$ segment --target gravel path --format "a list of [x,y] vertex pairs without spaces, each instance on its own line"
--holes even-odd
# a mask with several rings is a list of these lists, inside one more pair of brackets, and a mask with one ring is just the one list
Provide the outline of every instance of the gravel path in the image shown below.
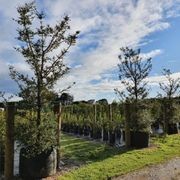
[[129,173],[125,175],[114,178],[112,179],[115,180],[180,180],[180,157],[176,157],[178,158],[173,159],[162,164],[154,165],[144,168],[140,170],[135,171],[131,173]]

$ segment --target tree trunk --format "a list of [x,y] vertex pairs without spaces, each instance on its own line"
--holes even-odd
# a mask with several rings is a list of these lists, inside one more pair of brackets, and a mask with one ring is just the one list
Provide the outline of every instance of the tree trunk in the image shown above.
[[164,133],[165,135],[168,134],[168,126],[169,120],[168,107],[169,109],[168,104],[169,102],[166,100],[165,99],[164,106],[163,118],[164,124]]
[[13,103],[8,103],[6,108],[6,129],[5,146],[5,179],[7,180],[11,180],[13,179],[14,161],[14,124],[15,108],[15,104]]
[[41,102],[42,104],[41,99],[41,82],[39,77],[38,76],[37,91],[38,89],[37,94],[37,128],[40,124],[41,120],[41,109],[42,107]]

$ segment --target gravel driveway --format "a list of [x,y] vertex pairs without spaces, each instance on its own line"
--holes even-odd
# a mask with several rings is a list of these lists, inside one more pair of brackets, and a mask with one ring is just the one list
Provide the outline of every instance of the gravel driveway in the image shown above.
[[170,160],[162,164],[155,165],[144,168],[140,170],[135,171],[131,173],[129,173],[125,175],[114,178],[112,179],[115,180],[180,180],[180,157],[177,157],[177,158]]

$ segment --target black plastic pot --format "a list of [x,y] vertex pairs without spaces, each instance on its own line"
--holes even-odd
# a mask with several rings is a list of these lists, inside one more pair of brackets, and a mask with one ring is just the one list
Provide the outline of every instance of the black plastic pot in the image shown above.
[[4,148],[0,146],[0,173],[1,175],[4,171],[5,155],[4,157]]
[[131,131],[131,147],[140,148],[145,148],[149,146],[149,133],[145,132],[135,132]]
[[70,126],[70,128],[69,132],[72,133],[74,133],[74,128],[73,124],[70,124],[69,128]]
[[65,132],[69,133],[70,131],[70,125],[68,124],[66,124]]
[[83,134],[83,127],[79,126],[78,130],[78,134],[82,136]]
[[168,132],[169,136],[171,134],[177,134],[178,133],[178,129],[177,124],[169,124],[168,127]]
[[89,136],[90,132],[90,128],[88,126],[84,126],[84,136]]
[[102,138],[101,129],[95,129],[93,133],[93,139],[101,139]]
[[78,127],[79,126],[75,125],[74,130],[74,134],[78,134]]
[[121,131],[119,130],[121,129],[116,129],[115,134],[116,132],[116,138],[120,139],[122,135]]
[[115,133],[111,131],[109,133],[109,144],[113,146],[115,143]]
[[39,178],[44,178],[48,176],[52,175],[56,173],[57,161],[57,154],[55,149],[51,148],[50,150],[43,152],[35,157],[28,158],[26,155],[28,149],[22,148],[20,151],[20,156],[19,169],[19,173],[22,178],[28,180],[35,180]]
[[104,129],[103,132],[103,141],[108,141],[108,131]]
[[94,131],[92,127],[90,130],[90,137],[93,138]]

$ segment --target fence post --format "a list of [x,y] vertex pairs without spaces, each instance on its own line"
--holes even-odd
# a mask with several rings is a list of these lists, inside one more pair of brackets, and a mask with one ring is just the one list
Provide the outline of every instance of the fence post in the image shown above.
[[7,102],[6,113],[6,128],[5,145],[5,179],[7,180],[11,180],[13,179],[14,161],[14,126],[15,108],[15,103],[13,102],[9,102],[8,104]]
[[61,103],[55,103],[54,106],[54,114],[56,115],[57,121],[57,169],[59,169],[60,161],[60,146],[61,132],[61,118],[62,108]]
[[130,113],[129,109],[130,111],[130,106],[129,102],[125,102],[125,143],[127,148],[129,148],[131,145],[131,140],[130,127],[129,123],[130,119]]

